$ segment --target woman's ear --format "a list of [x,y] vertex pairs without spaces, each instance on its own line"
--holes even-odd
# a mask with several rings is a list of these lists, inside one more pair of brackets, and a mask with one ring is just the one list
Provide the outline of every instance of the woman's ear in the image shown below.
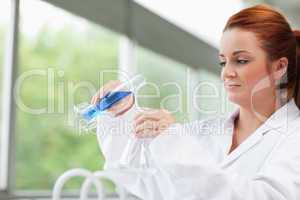
[[283,57],[274,62],[272,67],[273,75],[274,80],[278,80],[277,81],[281,80],[286,73],[287,72],[288,64],[288,59],[285,57]]

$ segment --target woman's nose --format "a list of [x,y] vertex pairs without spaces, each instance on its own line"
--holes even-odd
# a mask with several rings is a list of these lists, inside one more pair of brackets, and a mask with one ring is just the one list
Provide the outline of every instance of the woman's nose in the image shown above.
[[226,64],[222,69],[222,79],[225,80],[227,78],[233,78],[237,76],[237,74],[234,68],[228,64]]

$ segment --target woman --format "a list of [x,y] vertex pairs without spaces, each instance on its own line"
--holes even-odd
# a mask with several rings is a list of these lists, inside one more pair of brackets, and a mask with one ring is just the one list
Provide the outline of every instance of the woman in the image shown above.
[[[173,118],[164,111],[157,111],[161,114],[139,114],[135,119],[135,132],[138,137],[148,137],[149,133],[144,125],[154,121],[154,129],[150,130],[152,138],[149,143],[155,173],[146,172],[143,176],[134,172],[112,173],[111,178],[125,187],[131,192],[144,199],[211,199],[234,200],[240,199],[291,200],[300,200],[300,86],[300,31],[292,31],[288,23],[281,13],[267,6],[259,5],[242,10],[231,17],[225,26],[221,40],[219,59],[222,70],[221,77],[230,100],[240,107],[227,118],[219,118],[194,122],[182,125],[174,124],[165,130],[165,126],[160,129],[160,124],[168,125],[173,123]],[[110,111],[120,117],[100,120],[98,131],[99,142],[106,159],[106,169],[116,167],[115,163],[119,160],[129,134],[123,134],[116,136],[100,128],[104,123],[110,129],[123,121],[133,118],[136,114],[133,108],[129,106],[132,99],[128,98],[126,104],[116,106]],[[115,87],[118,82],[112,82],[107,85],[92,99],[94,103],[108,90]],[[123,106],[130,112],[116,113]],[[122,128],[118,127],[113,130],[117,133],[122,132]],[[115,151],[116,145],[120,149]]]

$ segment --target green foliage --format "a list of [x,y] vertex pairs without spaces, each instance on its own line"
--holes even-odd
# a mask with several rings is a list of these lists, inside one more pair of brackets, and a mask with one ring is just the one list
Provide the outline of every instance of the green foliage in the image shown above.
[[[93,170],[98,170],[102,168],[104,161],[98,146],[95,134],[80,136],[76,134],[74,129],[68,125],[68,115],[70,104],[68,97],[71,96],[75,103],[83,101],[89,101],[92,93],[83,88],[80,89],[72,96],[68,86],[70,83],[78,84],[84,81],[88,82],[93,85],[95,90],[99,88],[99,73],[105,69],[117,69],[118,41],[118,37],[111,33],[93,26],[87,31],[83,33],[77,32],[70,27],[66,27],[58,32],[54,32],[50,30],[45,26],[34,39],[21,35],[20,42],[19,78],[26,73],[34,70],[38,70],[45,73],[45,75],[37,75],[31,76],[23,81],[18,101],[23,103],[30,108],[46,108],[49,104],[53,103],[55,109],[42,114],[31,114],[18,105],[17,110],[16,135],[17,139],[16,164],[16,187],[19,189],[51,189],[56,179],[66,170],[77,167]],[[53,86],[54,90],[54,96],[49,96],[48,91],[51,86],[46,76],[53,72],[54,80]],[[67,188],[77,188],[82,180],[77,179],[69,184]],[[113,75],[105,79],[117,78]],[[63,89],[58,89],[59,83]],[[64,108],[59,110],[58,106]]]

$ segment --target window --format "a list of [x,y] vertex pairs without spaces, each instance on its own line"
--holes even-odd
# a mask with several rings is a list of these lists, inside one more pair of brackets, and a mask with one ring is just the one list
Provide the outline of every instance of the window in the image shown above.
[[[94,134],[79,136],[71,126],[72,122],[71,112],[74,105],[84,101],[90,101],[91,96],[95,93],[104,81],[111,79],[116,79],[116,75],[112,74],[105,76],[106,80],[99,80],[104,70],[116,70],[118,62],[118,35],[70,14],[62,10],[42,2],[34,0],[21,1],[20,10],[21,14],[20,53],[19,67],[15,91],[17,107],[16,122],[16,190],[51,190],[56,179],[64,172],[72,168],[79,167],[94,170],[100,170],[103,164],[103,160]],[[68,188],[78,188],[79,181],[69,183]]]
[[166,109],[172,113],[176,117],[177,121],[181,122],[185,122],[189,120],[189,111],[187,99],[187,93],[189,69],[188,66],[184,65],[152,52],[143,48],[139,47],[137,50],[137,64],[139,73],[144,75],[148,83],[147,85],[140,89],[139,97],[139,103],[141,107],[157,108]]
[[234,107],[228,100],[221,81],[220,80],[219,75],[208,72],[203,67],[198,70],[191,69],[189,66],[176,62],[165,57],[154,53],[148,50],[142,48],[138,48],[137,63],[138,69],[146,78],[149,84],[140,90],[140,105],[145,107],[156,108],[163,108],[169,110],[176,118],[178,122],[185,122],[198,119],[203,119],[214,116],[225,115],[232,111]]

